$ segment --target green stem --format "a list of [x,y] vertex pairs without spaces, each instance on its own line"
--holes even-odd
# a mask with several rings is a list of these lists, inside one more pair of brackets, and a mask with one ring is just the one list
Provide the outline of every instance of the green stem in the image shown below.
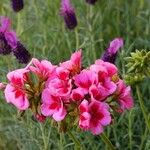
[[21,16],[19,12],[17,15],[17,35],[19,35],[20,36],[22,31],[20,30],[22,30],[21,27]]
[[67,132],[70,138],[71,138],[75,145],[77,150],[82,150],[82,146],[79,140],[73,135],[71,131],[69,131]]
[[150,131],[150,123],[149,118],[147,114],[146,107],[145,107],[143,102],[142,97],[140,90],[138,86],[136,86],[136,90],[138,98],[142,112],[145,120],[145,122],[147,126],[149,131]]
[[59,144],[60,150],[61,150],[65,149],[63,147],[63,133],[60,133],[60,146]]
[[47,145],[45,137],[46,137],[44,131],[43,127],[41,123],[39,123],[42,135],[42,139],[43,139],[44,146],[43,150],[47,150]]
[[79,40],[78,29],[76,27],[75,31],[76,43],[76,50],[80,49],[79,48]]
[[148,137],[147,133],[148,135],[148,128],[146,127],[144,134],[141,138],[141,140],[142,138],[141,143],[139,147],[139,150],[143,150],[144,148],[144,141],[145,143],[146,139]]
[[110,150],[116,150],[116,149],[108,138],[103,132],[100,136],[101,136],[101,138],[106,145],[107,145]]
[[129,138],[129,149],[132,150],[132,109],[129,114],[129,128],[128,132]]

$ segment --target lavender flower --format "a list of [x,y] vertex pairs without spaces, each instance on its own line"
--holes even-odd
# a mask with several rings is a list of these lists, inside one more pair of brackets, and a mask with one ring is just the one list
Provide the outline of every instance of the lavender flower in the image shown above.
[[18,40],[17,45],[17,46],[14,50],[13,48],[13,53],[16,58],[18,59],[19,63],[23,63],[26,64],[30,61],[31,57],[30,53],[29,53],[25,47],[24,48],[23,44],[21,44]]
[[17,45],[17,38],[15,32],[11,31],[10,32],[10,27],[11,23],[9,19],[4,17],[0,17],[0,54],[7,55],[5,54],[9,54],[11,53],[11,49],[16,47]]
[[74,9],[71,5],[70,2],[70,0],[62,0],[61,7],[61,14],[63,17],[66,25],[70,30],[75,28],[77,25],[77,21]]
[[3,33],[0,32],[0,54],[6,55],[11,53],[11,48],[9,44],[8,44],[6,39]]
[[5,54],[10,54],[12,52],[19,61],[21,63],[28,63],[28,61],[29,61],[31,57],[29,53],[26,49],[18,40],[16,36],[16,33],[14,31],[10,31],[10,27],[11,23],[9,19],[4,17],[0,17],[0,26],[1,24],[0,29],[0,54],[7,55]]
[[15,12],[18,12],[23,9],[24,5],[24,4],[23,0],[11,0],[12,2],[12,7]]
[[97,0],[86,0],[87,3],[94,5]]
[[107,61],[105,62],[115,63],[116,58],[118,50],[123,46],[123,39],[121,38],[115,38],[112,42],[111,40],[109,47],[105,52],[102,57],[102,60]]

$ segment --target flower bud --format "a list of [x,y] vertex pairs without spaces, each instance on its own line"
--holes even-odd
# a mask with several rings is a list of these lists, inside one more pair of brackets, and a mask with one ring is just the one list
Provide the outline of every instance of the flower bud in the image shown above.
[[12,7],[15,12],[18,12],[23,9],[24,5],[24,4],[23,0],[11,0],[12,2]]
[[119,38],[117,38],[112,41],[110,43],[109,47],[105,52],[102,57],[102,60],[107,62],[114,63],[115,63],[116,58],[118,50],[123,46],[123,39]]
[[6,39],[4,34],[1,32],[0,33],[0,54],[5,55],[12,53],[11,52],[11,47],[8,43]]
[[92,5],[94,5],[95,4],[97,0],[86,0],[86,2]]
[[24,44],[21,44],[18,40],[17,45],[17,46],[14,50],[13,48],[13,53],[16,58],[18,59],[19,63],[24,63],[25,64],[29,62],[31,58],[31,56],[29,52],[27,50],[23,45]]
[[68,28],[69,30],[70,28],[70,30],[75,28],[77,25],[77,21],[74,9],[71,5],[70,2],[70,0],[62,0],[61,7],[61,15],[63,16],[65,23]]

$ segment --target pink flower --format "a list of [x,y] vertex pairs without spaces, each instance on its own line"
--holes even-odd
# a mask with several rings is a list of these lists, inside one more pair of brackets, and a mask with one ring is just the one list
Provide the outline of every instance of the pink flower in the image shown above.
[[78,89],[73,89],[71,95],[71,99],[74,101],[79,101],[83,99],[84,97],[84,90],[81,88],[76,88]]
[[64,99],[68,99],[68,98],[70,95],[72,87],[71,80],[72,79],[68,80],[62,80],[58,78],[56,78],[54,79],[49,81],[48,85],[47,86],[47,87],[51,92],[53,95],[59,96]]
[[52,116],[56,121],[60,121],[64,119],[66,115],[66,110],[62,101],[60,97],[51,95],[51,91],[49,89],[45,89],[42,93],[42,98],[41,113],[45,116]]
[[10,31],[11,22],[10,19],[4,17],[0,17],[0,22],[1,26],[0,29],[0,33],[3,33],[4,35],[3,39],[0,39],[0,40],[4,40],[4,38],[5,38],[9,46],[10,45],[12,48],[16,48],[17,44],[17,37],[15,32],[14,31]]
[[90,122],[91,116],[89,112],[88,113],[89,107],[88,109],[89,104],[87,100],[83,100],[80,105],[79,107],[80,113],[79,126],[80,128],[85,130],[89,130],[90,126]]
[[97,135],[103,132],[103,127],[109,125],[111,122],[111,118],[109,110],[108,112],[109,107],[104,103],[96,101],[92,101],[89,105],[89,102],[86,100],[82,101],[82,102],[79,107],[80,113],[80,117],[79,124],[80,128],[85,130],[89,130],[93,133],[91,134]]
[[62,67],[57,67],[55,72],[55,76],[53,78],[49,78],[46,83],[46,87],[50,90],[52,95],[60,96],[63,100],[67,100],[68,102],[71,93],[72,85],[72,79],[69,78],[69,71],[66,69]]
[[80,72],[81,68],[81,56],[82,50],[80,50],[72,54],[71,59],[60,64],[60,66],[65,68],[69,70],[70,71],[72,75],[74,75]]
[[20,69],[13,71],[9,73],[8,73],[7,77],[10,83],[8,84],[7,85],[4,92],[5,94],[6,101],[9,103],[11,103],[16,106],[19,110],[26,110],[29,106],[29,102],[25,91],[24,88],[25,83],[27,79],[27,74],[29,71],[30,70],[23,69]]
[[75,83],[76,86],[81,88],[84,92],[84,94],[87,94],[91,85],[96,84],[98,82],[97,78],[98,80],[96,73],[92,72],[94,71],[87,70],[83,70],[82,72],[74,77]]
[[116,91],[117,99],[118,103],[119,103],[122,110],[123,111],[126,109],[131,109],[134,105],[133,99],[131,95],[131,90],[130,86],[126,86],[123,80],[119,80],[119,82],[117,84],[117,93]]
[[46,80],[48,78],[53,76],[54,74],[54,73],[56,66],[53,66],[50,62],[46,60],[42,60],[41,63],[38,59],[34,58],[33,57],[32,62],[34,66],[31,66],[29,67],[31,71],[38,75],[38,77],[44,80]]
[[100,82],[100,83],[96,85],[92,85],[89,90],[89,92],[91,96],[92,99],[99,100],[99,101],[104,100],[108,97],[115,92],[117,87],[115,83],[109,80],[111,79],[108,78],[106,79],[102,82]]
[[95,65],[99,65],[96,67],[98,68],[98,66],[101,67],[102,68],[106,68],[102,70],[104,70],[103,73],[104,71],[106,75],[106,72],[108,76],[111,77],[116,74],[118,73],[118,69],[114,64],[107,62],[102,61],[104,60],[99,59],[95,61]]
[[69,71],[66,69],[62,67],[57,67],[56,70],[56,75],[59,79],[64,80],[68,80],[69,78]]

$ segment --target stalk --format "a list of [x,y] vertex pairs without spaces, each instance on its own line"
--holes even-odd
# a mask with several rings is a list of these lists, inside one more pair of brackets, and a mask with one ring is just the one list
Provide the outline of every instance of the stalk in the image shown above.
[[100,136],[103,141],[108,147],[110,150],[116,150],[116,149],[108,138],[103,132]]

